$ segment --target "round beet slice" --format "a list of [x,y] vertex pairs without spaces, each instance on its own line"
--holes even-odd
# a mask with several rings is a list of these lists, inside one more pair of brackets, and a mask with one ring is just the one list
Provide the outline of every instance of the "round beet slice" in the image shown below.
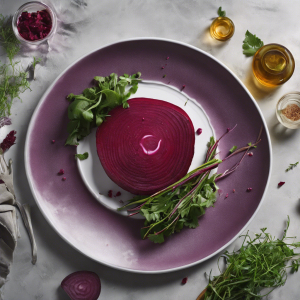
[[69,275],[61,282],[61,286],[68,295],[72,300],[97,300],[100,294],[101,290],[101,284],[100,279],[96,273],[89,271],[78,271]]
[[96,138],[97,151],[102,165],[107,175],[117,184],[122,188],[134,194],[146,195],[150,195],[166,187],[182,178],[188,172],[194,153],[195,133],[193,125],[188,115],[179,107],[165,101],[145,98],[136,98],[128,101],[130,106],[127,110],[120,106],[115,108],[109,112],[110,117],[97,129]]

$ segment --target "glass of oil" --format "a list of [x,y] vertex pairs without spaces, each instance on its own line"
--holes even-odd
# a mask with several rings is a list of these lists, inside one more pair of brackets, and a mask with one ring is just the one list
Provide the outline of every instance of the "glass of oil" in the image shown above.
[[295,68],[295,62],[293,56],[289,50],[283,46],[278,44],[268,44],[259,49],[255,54],[253,58],[252,69],[254,75],[259,82],[263,85],[269,87],[275,87],[280,85],[284,83],[289,80],[293,73]]
[[212,23],[210,27],[210,33],[213,38],[220,41],[225,41],[229,39],[233,36],[235,29],[234,22],[233,24],[232,20],[227,17],[217,17]]

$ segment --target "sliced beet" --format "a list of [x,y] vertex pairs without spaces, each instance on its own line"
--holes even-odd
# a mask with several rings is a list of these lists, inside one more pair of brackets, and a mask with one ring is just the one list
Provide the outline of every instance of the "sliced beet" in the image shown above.
[[71,300],[97,300],[100,294],[101,290],[101,284],[100,279],[96,273],[89,271],[78,271],[69,275],[61,282],[61,286],[68,295]]
[[195,131],[192,123],[188,115],[179,107],[165,101],[145,98],[136,98],[128,101],[129,108],[125,109],[120,106],[115,108],[109,112],[110,117],[98,128],[96,136],[97,151],[102,165],[107,175],[117,184],[124,189],[134,194],[146,195],[150,195],[166,187],[182,178],[187,173],[194,155]]

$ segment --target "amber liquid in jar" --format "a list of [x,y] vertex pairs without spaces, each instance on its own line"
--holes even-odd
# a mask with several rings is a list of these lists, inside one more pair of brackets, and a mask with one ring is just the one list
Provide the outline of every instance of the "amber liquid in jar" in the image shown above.
[[235,27],[234,26],[233,22],[228,18],[226,17],[217,17],[212,23],[210,27],[210,33],[213,38],[220,41],[225,41],[229,39],[233,36]]
[[295,65],[293,57],[289,50],[282,46],[277,44],[270,44],[264,46],[257,51],[253,59],[252,70],[253,68],[253,73],[257,80],[262,84],[269,87],[274,87],[282,84],[288,80],[293,75]]

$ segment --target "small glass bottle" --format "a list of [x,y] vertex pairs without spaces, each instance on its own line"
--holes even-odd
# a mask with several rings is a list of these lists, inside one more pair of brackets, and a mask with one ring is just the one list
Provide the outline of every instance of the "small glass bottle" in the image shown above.
[[233,36],[235,29],[234,22],[233,24],[232,20],[227,17],[217,17],[212,23],[210,27],[210,33],[213,38],[220,41],[225,41],[229,39]]
[[252,67],[253,73],[256,78],[262,85],[270,87],[275,87],[284,83],[289,80],[292,75],[294,71],[295,66],[295,62],[293,56],[289,50],[283,46],[278,44],[269,44],[260,48],[254,55],[253,60]]
[[286,127],[291,129],[295,129],[300,128],[300,92],[291,92],[289,93],[284,95],[278,102],[276,108],[276,115],[280,123]]

